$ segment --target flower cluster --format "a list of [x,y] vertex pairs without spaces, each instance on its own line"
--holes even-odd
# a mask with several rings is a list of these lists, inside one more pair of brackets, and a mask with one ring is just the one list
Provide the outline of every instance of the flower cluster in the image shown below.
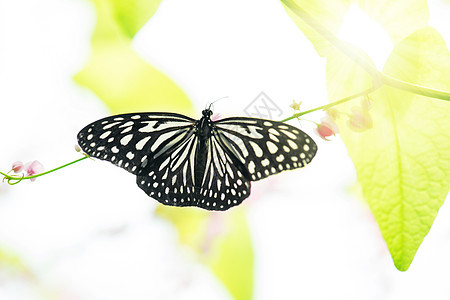
[[[25,176],[27,177],[39,174],[43,172],[44,171],[44,167],[43,166],[39,161],[35,160],[34,161],[24,164],[20,161],[15,161],[17,162],[13,163],[11,171],[12,171],[17,174],[22,173],[24,177]],[[37,178],[30,178],[31,181],[33,181]]]

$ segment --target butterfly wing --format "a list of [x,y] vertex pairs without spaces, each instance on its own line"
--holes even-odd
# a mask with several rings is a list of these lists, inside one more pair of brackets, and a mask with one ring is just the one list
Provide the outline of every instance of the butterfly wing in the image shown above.
[[136,175],[140,173],[147,164],[165,153],[166,149],[178,144],[192,135],[195,120],[179,114],[169,113],[132,113],[107,117],[92,123],[88,125],[79,132],[77,137],[80,147],[89,155],[102,160],[106,160]]
[[[166,205],[179,206],[196,206],[210,210],[225,210],[242,202],[250,193],[250,181],[245,178],[234,162],[232,154],[222,148],[216,137],[212,136],[208,141],[206,152],[200,152],[198,136],[192,135],[174,148],[169,150],[146,167],[137,179],[137,185],[153,198]],[[204,169],[200,171],[198,162],[203,159],[206,163]],[[196,172],[201,172],[200,181],[196,182]]]
[[219,120],[215,122],[215,134],[221,142],[222,146],[234,154],[237,158],[246,168],[249,180],[254,181],[262,179],[285,170],[289,170],[303,167],[310,162],[317,152],[317,146],[311,137],[296,127],[280,122],[254,118],[236,117]]
[[137,185],[149,195],[163,204],[177,206],[197,206],[210,210],[225,210],[240,203],[250,195],[250,181],[258,180],[285,170],[303,167],[312,160],[317,150],[317,146],[309,136],[297,128],[280,122],[250,118],[228,118],[212,123],[209,137],[206,141],[206,149],[200,150],[200,143],[195,120],[182,115],[170,113],[138,113],[120,115],[104,118],[87,126],[78,133],[78,140],[81,147],[90,156],[109,161],[137,176]]

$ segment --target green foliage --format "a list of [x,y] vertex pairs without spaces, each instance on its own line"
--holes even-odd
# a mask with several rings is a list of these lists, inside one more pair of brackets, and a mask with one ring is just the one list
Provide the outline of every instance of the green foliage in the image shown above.
[[20,275],[25,275],[31,278],[35,276],[34,275],[30,269],[22,260],[19,256],[5,249],[0,247],[0,269],[5,271],[5,270],[11,273],[11,274]]
[[221,212],[213,212],[191,208],[185,208],[181,209],[168,206],[161,206],[156,210],[156,214],[168,220],[174,224],[179,234],[180,243],[192,249],[196,255],[198,259],[210,267],[216,276],[223,282],[230,292],[234,299],[243,300],[252,299],[253,287],[253,250],[250,239],[250,234],[246,218],[244,209],[238,208],[229,211],[225,214]]
[[[75,76],[75,80],[80,84],[90,88],[108,106],[112,113],[120,113],[136,111],[163,110],[176,110],[188,113],[192,111],[192,105],[182,90],[166,76],[146,62],[135,53],[131,47],[131,38],[135,33],[155,11],[159,1],[122,1],[94,0],[97,11],[97,23],[92,38],[92,54],[89,62],[86,67]],[[127,11],[122,11],[125,7]]]
[[[368,100],[362,97],[335,107],[336,119],[343,139],[357,171],[358,180],[362,187],[364,197],[376,219],[397,268],[402,271],[407,270],[417,250],[430,228],[448,192],[450,184],[450,135],[449,102],[420,96],[424,95],[449,100],[448,93],[425,89],[420,86],[450,91],[450,56],[444,42],[437,31],[426,26],[428,19],[426,1],[358,1],[359,6],[370,16],[382,24],[396,44],[384,68],[384,73],[379,73],[368,56],[362,51],[336,38],[335,34],[343,13],[342,9],[337,9],[337,15],[330,17],[330,9],[346,7],[349,1],[330,1],[328,7],[315,1],[283,1],[291,17],[304,32],[315,46],[319,54],[327,58],[327,83],[330,100],[334,101],[371,88],[376,91],[370,94],[369,104],[363,102]],[[349,125],[351,112],[364,106],[368,106],[367,113],[371,126],[361,131]],[[402,80],[401,89],[395,88],[392,78]]]
[[162,0],[112,0],[111,5],[113,10],[113,14],[116,21],[124,31],[128,37],[132,38],[153,15],[156,11],[161,1]]

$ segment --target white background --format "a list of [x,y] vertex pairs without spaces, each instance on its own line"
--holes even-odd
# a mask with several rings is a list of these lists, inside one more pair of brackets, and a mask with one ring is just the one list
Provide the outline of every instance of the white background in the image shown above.
[[[31,267],[34,276],[27,277],[11,274],[0,265],[0,299],[231,299],[230,295],[217,279],[188,250],[178,247],[175,229],[152,213],[157,204],[136,186],[134,176],[105,162],[86,160],[78,164],[31,182],[23,182],[15,186],[0,183],[0,248],[16,253]],[[354,169],[341,141],[325,142],[314,136],[320,149],[313,163],[303,170],[287,172],[253,185],[251,199],[247,200],[248,214],[255,254],[254,299],[450,299],[450,208],[444,204],[409,270],[403,273],[396,270],[369,210],[358,197]],[[286,14],[280,3],[274,0],[244,1],[164,0],[156,14],[136,37],[132,47],[144,58],[174,80],[196,104],[199,114],[208,101],[229,96],[215,104],[215,111],[223,115],[238,115],[262,90],[279,105],[287,117],[291,112],[289,106],[293,98],[303,101],[303,110],[327,103],[324,68],[326,62],[318,56],[311,45]],[[29,161],[37,159],[50,169],[80,157],[73,149],[78,131],[88,123],[109,114],[106,108],[92,92],[75,84],[72,78],[89,59],[90,35],[96,23],[93,4],[83,0],[0,1],[0,170],[7,171],[15,160]],[[450,41],[448,16],[450,11],[448,2],[431,1],[431,23]],[[365,43],[379,66],[390,47],[380,33],[380,42],[373,44],[376,34]],[[358,24],[347,24],[346,28],[366,30],[360,19]],[[302,128],[313,136],[313,131],[308,122],[302,122]],[[319,122],[322,115],[318,113],[307,117]],[[358,32],[341,32],[342,36],[350,38]]]

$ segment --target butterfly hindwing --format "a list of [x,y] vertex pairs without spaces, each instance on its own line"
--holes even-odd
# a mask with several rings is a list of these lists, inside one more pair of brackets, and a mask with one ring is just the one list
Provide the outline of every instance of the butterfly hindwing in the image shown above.
[[[250,183],[236,167],[230,155],[223,150],[215,137],[211,137],[208,144],[208,150],[204,153],[198,152],[198,138],[194,134],[173,152],[164,154],[148,165],[137,178],[137,185],[151,197],[166,205],[179,206],[197,206],[210,210],[225,210],[242,202],[250,193]],[[198,161],[203,154],[206,162],[200,181],[195,182],[195,173],[198,167]]]

